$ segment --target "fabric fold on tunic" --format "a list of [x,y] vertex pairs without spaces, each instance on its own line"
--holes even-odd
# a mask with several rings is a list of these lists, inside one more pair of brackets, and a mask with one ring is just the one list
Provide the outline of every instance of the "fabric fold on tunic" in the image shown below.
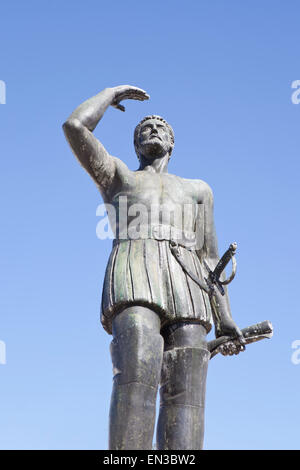
[[[152,239],[139,239],[135,240],[119,240],[114,242],[112,251],[107,265],[103,287],[102,297],[101,322],[105,330],[110,334],[112,333],[112,318],[130,305],[140,305],[150,308],[159,314],[162,327],[169,323],[173,323],[182,320],[199,321],[209,333],[212,326],[212,314],[208,294],[199,287],[182,269],[180,265],[170,250],[169,241]],[[204,269],[195,251],[179,246],[183,261],[195,275],[205,282],[203,277]]]

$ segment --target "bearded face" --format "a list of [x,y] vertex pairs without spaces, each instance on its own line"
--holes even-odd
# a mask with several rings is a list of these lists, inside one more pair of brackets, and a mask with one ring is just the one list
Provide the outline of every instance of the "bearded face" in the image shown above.
[[155,119],[149,119],[143,123],[140,129],[138,140],[138,147],[139,153],[148,159],[151,159],[164,156],[168,152],[170,153],[172,147],[171,142],[170,135],[169,131],[167,127],[162,121]]

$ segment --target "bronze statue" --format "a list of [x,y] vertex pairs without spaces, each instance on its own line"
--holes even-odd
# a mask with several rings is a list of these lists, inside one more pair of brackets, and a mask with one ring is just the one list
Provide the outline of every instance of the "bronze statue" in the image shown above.
[[[271,335],[271,327],[268,322],[241,331],[232,319],[226,285],[232,278],[225,280],[224,269],[227,263],[234,258],[236,245],[232,244],[223,257],[219,259],[213,216],[213,194],[208,184],[201,180],[181,178],[168,173],[168,163],[174,147],[174,134],[170,125],[160,116],[147,116],[137,126],[134,133],[134,144],[140,165],[137,171],[130,171],[124,162],[110,155],[92,133],[109,106],[125,111],[120,102],[125,99],[144,100],[149,98],[146,92],[136,87],[126,85],[106,89],[79,106],[64,124],[64,132],[76,157],[95,181],[107,206],[115,208],[116,220],[111,222],[115,237],[106,271],[103,289],[101,322],[106,331],[114,336],[111,345],[114,379],[111,402],[109,448],[117,450],[126,449],[151,449],[155,420],[155,407],[157,391],[160,383],[160,409],[157,433],[157,449],[201,449],[203,444],[205,389],[207,368],[210,357],[221,351],[223,355],[237,354],[245,349],[245,344]],[[207,344],[206,337],[214,322],[217,339]],[[120,206],[126,204],[125,217]]]

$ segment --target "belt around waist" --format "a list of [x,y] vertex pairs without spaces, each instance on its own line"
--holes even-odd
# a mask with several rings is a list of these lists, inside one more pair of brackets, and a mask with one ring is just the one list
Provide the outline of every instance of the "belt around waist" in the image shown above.
[[164,240],[168,241],[172,241],[181,246],[191,249],[195,248],[196,242],[196,233],[192,231],[182,230],[172,226],[160,224],[158,225],[142,225],[134,227],[130,227],[129,225],[127,230],[124,234],[120,231],[121,236],[113,241],[114,244],[129,240],[154,239],[160,241]]

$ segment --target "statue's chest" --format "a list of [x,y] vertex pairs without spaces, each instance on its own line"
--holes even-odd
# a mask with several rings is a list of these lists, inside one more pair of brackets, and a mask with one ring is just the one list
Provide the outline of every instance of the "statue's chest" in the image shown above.
[[141,202],[146,201],[154,203],[176,203],[180,204],[185,200],[190,199],[185,187],[179,178],[173,176],[157,174],[150,174],[144,173],[135,173],[134,184],[132,188],[132,192]]
[[181,211],[183,206],[188,206],[193,213],[196,209],[190,206],[197,206],[196,194],[192,183],[174,175],[164,174],[156,174],[145,172],[132,172],[128,177],[124,178],[121,185],[113,196],[112,199],[113,204],[117,206],[125,201],[128,207],[138,204],[140,204],[150,209],[151,205],[168,207],[171,211]]

